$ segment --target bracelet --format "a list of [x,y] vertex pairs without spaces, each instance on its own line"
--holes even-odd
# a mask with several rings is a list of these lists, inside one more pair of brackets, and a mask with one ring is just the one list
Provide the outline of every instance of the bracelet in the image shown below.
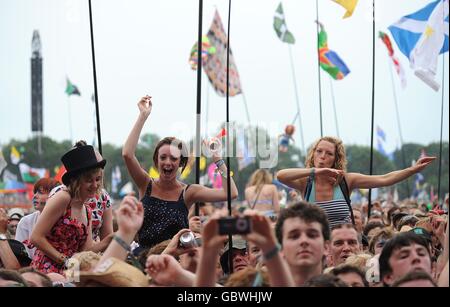
[[116,235],[113,236],[115,237],[113,237],[116,242],[120,244],[119,245],[123,248],[128,252],[132,251],[131,250],[130,246],[126,243],[123,239]]
[[266,261],[268,261],[278,254],[278,253],[281,249],[281,246],[277,243],[273,249],[263,255],[263,259]]
[[310,174],[310,178],[313,180],[315,176],[315,168],[311,168]]
[[226,163],[225,162],[223,159],[221,159],[215,162],[217,168],[219,168]]

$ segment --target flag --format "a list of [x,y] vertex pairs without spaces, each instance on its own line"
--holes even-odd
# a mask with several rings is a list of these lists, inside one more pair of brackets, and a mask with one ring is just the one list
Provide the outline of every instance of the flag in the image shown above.
[[448,39],[449,31],[449,0],[438,0],[430,3],[420,10],[409,15],[404,16],[400,20],[389,27],[393,37],[402,53],[409,59],[411,68],[415,71],[415,75],[436,91],[438,91],[440,87],[439,83],[433,79],[436,75],[438,55],[441,53],[448,52],[449,48],[449,43]]
[[386,135],[384,131],[378,126],[377,127],[377,149],[382,155],[386,157],[390,160],[393,160],[393,152],[389,153],[388,154],[384,148],[384,144],[386,141]]
[[159,176],[160,176],[158,171],[152,166],[149,170],[148,173],[150,177],[154,179],[159,178]]
[[293,44],[295,43],[295,39],[293,35],[287,28],[287,27],[283,10],[281,1],[276,10],[274,17],[274,21],[273,26],[276,33],[281,40],[281,41],[285,42],[289,44]]
[[7,163],[3,155],[2,149],[0,146],[0,174],[7,165]]
[[118,191],[118,185],[120,184],[121,180],[121,172],[119,166],[117,166],[113,169],[111,177],[111,190],[113,193],[117,193]]
[[332,0],[335,2],[340,5],[346,9],[346,12],[343,18],[347,18],[351,16],[352,16],[353,13],[356,6],[358,2],[358,0]]
[[16,181],[18,180],[17,175],[14,174],[7,169],[5,171],[4,169],[3,177],[3,181],[6,183],[12,181]]
[[122,198],[123,197],[127,195],[134,195],[133,184],[130,182],[128,182],[120,189],[119,194]]
[[340,80],[344,78],[350,71],[346,65],[340,57],[333,51],[328,49],[327,38],[327,34],[325,30],[323,24],[319,23],[321,29],[319,35],[319,55],[320,67],[327,72],[336,80]]
[[386,140],[386,135],[384,131],[378,126],[377,127],[377,135],[378,139],[384,140],[383,141],[384,143]]
[[19,169],[22,177],[22,181],[25,182],[30,183],[34,183],[41,178],[48,177],[48,170],[44,168],[37,168],[31,167],[28,165],[24,163],[20,163],[19,165]]
[[401,82],[402,88],[406,88],[406,79],[403,68],[402,67],[398,59],[394,54],[394,52],[391,41],[389,37],[385,32],[379,31],[379,37],[387,47],[389,56],[391,59],[393,63],[395,69],[400,78]]
[[17,150],[15,146],[12,146],[11,149],[10,159],[12,164],[17,165],[19,162],[21,158],[20,152]]
[[237,137],[237,151],[238,167],[239,171],[245,168],[251,164],[255,162],[255,158],[250,155],[250,151],[247,145],[246,147],[245,136],[241,135]]
[[[205,35],[203,35],[202,38],[202,48],[201,52],[202,64],[206,62],[209,56],[215,53],[216,51],[215,47],[210,44],[209,38]],[[192,70],[197,70],[198,60],[198,43],[196,42],[191,49],[191,51],[189,61]]]
[[68,78],[66,78],[67,82],[66,88],[65,92],[68,96],[75,95],[81,96],[81,94],[76,85],[72,84]]
[[55,174],[56,174],[54,178],[57,181],[61,183],[62,181],[62,176],[66,173],[66,169],[65,169],[64,165],[61,165],[60,167],[55,170]]
[[[226,80],[227,69],[226,65],[227,49],[227,39],[220,16],[216,10],[214,18],[207,36],[212,46],[216,49],[215,53],[210,55],[203,66],[203,68],[216,92],[220,96],[226,96],[227,83]],[[229,96],[235,96],[243,92],[242,91],[239,76],[231,49],[230,48],[229,61]]]

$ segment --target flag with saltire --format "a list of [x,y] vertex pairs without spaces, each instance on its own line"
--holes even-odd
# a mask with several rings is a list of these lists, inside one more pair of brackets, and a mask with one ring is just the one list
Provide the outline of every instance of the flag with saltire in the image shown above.
[[34,183],[41,178],[48,177],[49,177],[49,173],[47,169],[43,168],[37,168],[31,167],[28,165],[24,163],[20,163],[19,165],[19,169],[22,177],[23,182],[32,183]]
[[336,80],[340,80],[344,78],[350,71],[344,61],[339,57],[337,53],[333,51],[328,48],[328,39],[327,34],[324,27],[322,23],[318,22],[320,26],[319,41],[319,55],[320,67],[328,73],[332,78]]
[[391,59],[395,69],[401,81],[402,88],[405,88],[407,83],[404,71],[402,66],[399,60],[394,54],[394,49],[393,49],[391,41],[388,35],[388,34],[385,33],[381,31],[379,31],[379,37],[388,49],[388,54]]
[[66,88],[65,92],[68,96],[75,95],[81,96],[81,94],[77,86],[72,83],[67,77],[66,79]]
[[438,0],[430,3],[418,11],[403,17],[398,21],[390,26],[389,29],[401,52],[409,59],[411,68],[415,71],[415,75],[428,85],[435,91],[439,91],[440,85],[435,79],[437,68],[438,57],[440,53],[448,52],[449,48],[449,0]]
[[275,12],[273,26],[276,33],[280,40],[289,44],[294,44],[295,42],[295,38],[293,35],[287,28],[286,22],[283,10],[282,3],[280,2]]
[[343,18],[347,18],[351,16],[352,16],[353,13],[356,6],[358,2],[358,0],[332,0],[335,2],[340,5],[346,9],[346,12]]
[[[206,35],[202,35],[202,45],[201,54],[202,64],[206,62],[209,56],[215,53],[216,51],[215,47],[211,45],[209,39]],[[190,55],[189,62],[190,65],[192,70],[197,70],[198,62],[198,43],[196,42],[191,49]]]
[[113,170],[112,172],[111,179],[111,190],[113,193],[117,193],[118,191],[118,185],[120,184],[121,180],[121,172],[119,166],[116,165]]
[[12,164],[16,165],[20,162],[21,156],[20,152],[19,152],[15,146],[12,146],[11,148],[10,159]]
[[[203,66],[203,68],[216,92],[219,96],[226,97],[227,83],[226,79],[227,69],[226,65],[227,51],[227,36],[224,30],[222,22],[217,10],[216,10],[213,21],[207,35],[211,45],[215,48],[216,52],[208,57]],[[236,96],[242,92],[239,75],[237,69],[231,49],[230,48],[229,59],[229,96]]]
[[3,170],[7,165],[7,163],[5,159],[2,151],[4,150],[0,147],[0,174],[1,174]]

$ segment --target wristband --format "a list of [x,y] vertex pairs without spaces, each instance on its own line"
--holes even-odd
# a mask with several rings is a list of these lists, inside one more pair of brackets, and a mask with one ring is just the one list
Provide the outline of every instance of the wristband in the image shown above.
[[263,259],[266,261],[268,261],[273,258],[273,257],[277,255],[281,248],[279,244],[276,244],[274,248],[268,252],[263,255]]
[[225,162],[223,159],[221,159],[215,162],[217,168],[219,168],[226,163]]
[[123,239],[116,235],[114,235],[114,240],[123,248],[128,252],[132,251],[131,250],[130,246],[126,243]]
[[315,168],[311,168],[310,174],[310,178],[313,180],[315,176]]

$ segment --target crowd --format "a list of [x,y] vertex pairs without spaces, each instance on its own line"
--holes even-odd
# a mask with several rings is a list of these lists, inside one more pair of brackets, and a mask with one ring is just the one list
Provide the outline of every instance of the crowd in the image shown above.
[[[220,152],[211,147],[211,153],[222,181],[222,189],[181,182],[179,176],[188,164],[189,155],[185,143],[173,137],[164,138],[157,144],[152,160],[160,175],[157,179],[150,178],[136,157],[135,152],[142,129],[152,110],[151,97],[145,96],[138,102],[139,116],[123,148],[123,158],[138,191],[138,197],[131,195],[124,197],[117,209],[112,209],[110,197],[103,187],[103,169],[107,161],[91,146],[80,140],[60,158],[66,170],[61,183],[45,177],[35,183],[33,200],[34,212],[27,215],[20,209],[0,210],[0,286],[49,287],[53,286],[76,287],[98,286],[259,287],[449,287],[449,250],[448,199],[431,209],[411,200],[397,203],[385,200],[374,201],[370,211],[367,204],[351,203],[350,196],[353,189],[391,186],[419,172],[433,162],[434,157],[422,157],[412,167],[381,175],[367,175],[348,172],[345,148],[340,140],[332,137],[321,138],[310,147],[304,168],[278,170],[275,179],[266,169],[258,169],[249,179],[244,194],[244,202],[234,206],[231,215],[223,204],[229,195],[235,200],[238,196],[238,190]],[[281,183],[290,189],[289,202],[285,204],[277,188]]]

